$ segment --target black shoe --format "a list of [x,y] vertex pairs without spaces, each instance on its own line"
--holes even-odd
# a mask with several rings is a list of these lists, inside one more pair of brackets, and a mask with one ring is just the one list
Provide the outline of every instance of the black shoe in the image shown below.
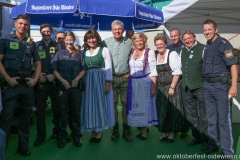
[[60,139],[58,142],[58,147],[60,148],[64,148],[66,143],[65,139]]
[[113,129],[113,132],[111,136],[111,140],[117,140],[119,138],[120,134],[118,129]]
[[36,139],[34,143],[34,146],[39,146],[46,140]]
[[147,137],[141,135],[140,139],[143,140],[147,140]]
[[207,146],[204,151],[205,154],[211,154],[215,152],[218,152],[219,151],[218,147],[208,146]]
[[167,138],[166,142],[171,143],[175,141],[172,139]]
[[95,141],[95,137],[90,137],[89,142],[94,142]]
[[95,143],[99,143],[101,141],[103,134],[103,132],[100,138],[97,138],[95,137],[93,142]]
[[28,156],[32,154],[31,153],[30,149],[24,150],[18,149],[17,152],[22,155],[24,156]]
[[142,133],[143,132],[141,132],[137,134],[136,137],[141,137]]
[[126,130],[128,131],[124,131],[122,135],[122,136],[126,141],[131,142],[132,142],[132,137],[130,133],[130,131]]
[[51,133],[53,134],[49,137],[52,139],[57,139],[58,135],[55,133]]
[[189,135],[185,132],[182,132],[180,136],[180,138],[184,138],[188,136]]
[[160,141],[166,141],[168,138],[168,136],[164,137],[160,137],[159,140]]
[[76,147],[81,147],[82,146],[82,142],[80,138],[74,138],[73,141],[74,145],[78,146]]
[[189,146],[193,146],[199,144],[201,144],[201,140],[196,138],[194,138],[194,139],[186,144]]

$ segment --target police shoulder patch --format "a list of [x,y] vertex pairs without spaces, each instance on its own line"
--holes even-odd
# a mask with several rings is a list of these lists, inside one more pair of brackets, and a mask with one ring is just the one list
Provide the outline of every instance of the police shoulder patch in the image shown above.
[[231,49],[227,50],[224,51],[226,58],[232,58],[233,57],[233,53]]

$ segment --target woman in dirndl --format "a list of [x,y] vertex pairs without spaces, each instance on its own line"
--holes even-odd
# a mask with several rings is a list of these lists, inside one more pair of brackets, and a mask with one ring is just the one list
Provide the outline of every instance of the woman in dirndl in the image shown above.
[[183,105],[181,99],[180,85],[179,80],[181,73],[182,75],[180,58],[177,52],[173,51],[171,53],[167,46],[167,38],[161,34],[157,34],[154,39],[154,42],[157,49],[156,52],[157,61],[158,83],[157,103],[156,103],[158,115],[158,128],[159,132],[165,133],[158,139],[161,141],[166,141],[170,143],[174,141],[174,132],[179,132],[183,131],[185,126],[186,126],[186,122],[184,116],[184,110]]
[[135,127],[140,127],[142,128],[141,132],[136,136],[143,140],[147,140],[147,127],[158,124],[155,100],[157,91],[157,87],[156,85],[157,81],[156,62],[155,54],[153,50],[147,48],[147,36],[142,33],[135,33],[132,38],[133,49],[130,53],[129,59],[130,75],[128,83],[127,103],[128,125]]
[[92,135],[89,141],[95,143],[100,142],[103,134],[103,129],[114,126],[115,123],[114,110],[113,93],[111,84],[112,80],[112,61],[110,52],[107,48],[102,46],[102,41],[100,36],[97,31],[93,29],[89,29],[86,33],[84,37],[84,57],[86,68],[85,82],[86,86],[81,110],[81,114],[82,130],[85,131],[92,131]]

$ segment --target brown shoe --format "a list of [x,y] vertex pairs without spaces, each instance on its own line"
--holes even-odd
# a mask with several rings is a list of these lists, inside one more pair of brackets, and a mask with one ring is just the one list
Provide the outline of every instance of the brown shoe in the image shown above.
[[111,136],[111,140],[117,140],[118,139],[120,134],[118,129],[113,129],[113,132]]
[[122,136],[126,141],[131,142],[133,141],[132,137],[129,130],[127,130],[123,132]]

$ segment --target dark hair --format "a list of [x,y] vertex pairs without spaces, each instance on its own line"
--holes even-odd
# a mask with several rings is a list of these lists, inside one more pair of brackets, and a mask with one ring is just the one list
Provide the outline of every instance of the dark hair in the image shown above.
[[90,29],[85,33],[84,38],[84,42],[83,47],[84,49],[88,49],[89,47],[87,43],[87,40],[90,38],[96,38],[97,40],[97,47],[101,47],[102,45],[102,41],[100,36],[98,32],[94,29]]
[[204,21],[202,26],[206,24],[213,24],[213,25],[216,30],[217,26],[217,23],[213,20],[208,20]]
[[40,31],[41,33],[42,29],[48,27],[52,33],[52,26],[49,24],[45,23],[40,26]]
[[179,34],[181,34],[178,28],[174,28],[170,30],[170,32],[175,30],[178,31]]
[[65,35],[65,32],[60,31],[56,33],[55,38],[56,39],[57,38],[57,34],[62,33]]
[[134,31],[134,30],[130,28],[126,30],[126,32],[131,31],[135,32]]
[[156,46],[156,41],[161,40],[166,44],[167,44],[167,40],[166,36],[162,35],[164,34],[158,33],[154,38],[154,43]]
[[30,18],[26,15],[25,14],[21,14],[17,16],[16,20],[21,19],[22,19],[26,20],[30,22]]
[[192,35],[193,35],[194,38],[196,38],[196,35],[190,30],[185,30],[182,35],[182,40],[185,34]]

